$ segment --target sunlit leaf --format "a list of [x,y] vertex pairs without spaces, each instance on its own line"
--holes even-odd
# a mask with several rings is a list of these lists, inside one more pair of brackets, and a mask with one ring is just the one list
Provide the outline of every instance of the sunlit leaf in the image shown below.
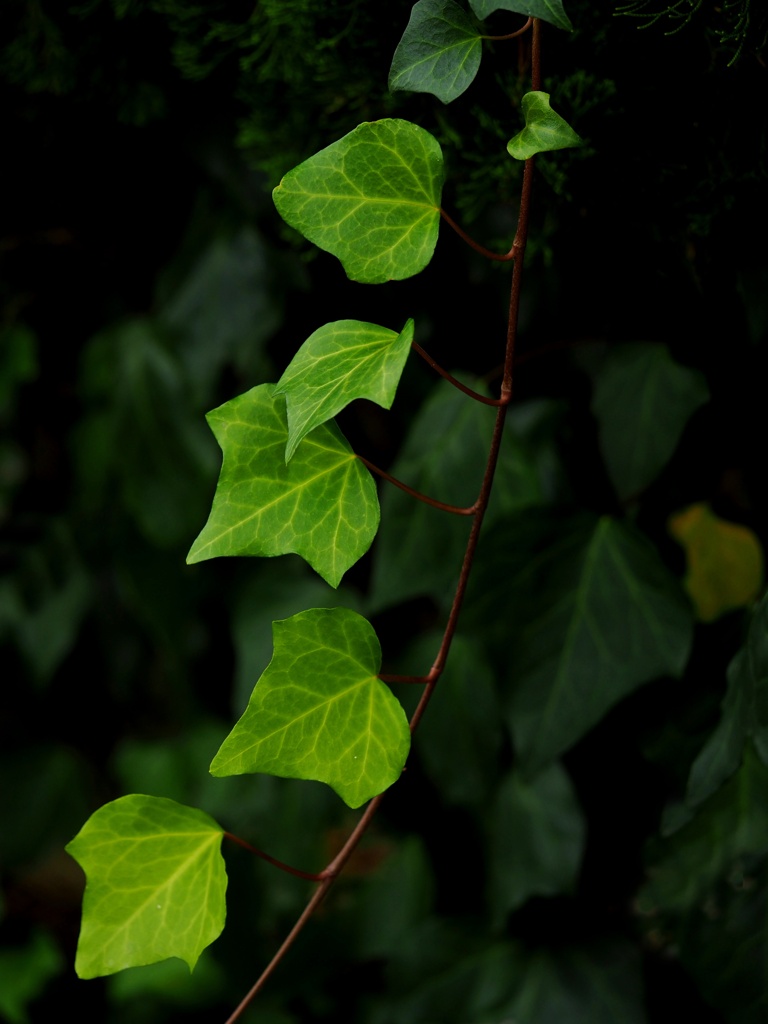
[[480,35],[467,13],[453,0],[418,0],[412,9],[408,25],[394,55],[389,77],[389,89],[431,93],[447,104],[462,94],[474,79],[480,66],[482,45]]
[[567,31],[572,31],[573,27],[564,9],[562,0],[470,0],[470,5],[477,17],[484,19],[497,10],[504,10],[520,14],[526,17],[537,17]]
[[442,151],[433,136],[418,126],[397,118],[365,123],[286,174],[272,194],[279,214],[314,244],[338,257],[350,278],[367,284],[407,278],[423,270],[432,257],[438,234],[440,201],[444,174]]
[[217,556],[300,554],[331,586],[337,586],[344,573],[369,548],[379,524],[379,508],[374,481],[333,423],[318,427],[302,443],[289,465],[284,464],[288,433],[284,398],[274,395],[274,386],[265,383],[209,412],[207,419],[223,451],[223,464],[209,520],[191,548],[187,561],[193,563]]
[[286,396],[288,431],[285,460],[290,461],[300,441],[314,428],[332,418],[354,399],[365,398],[387,409],[391,407],[413,338],[414,324],[410,319],[399,333],[377,325],[353,320],[344,320],[327,324],[315,331],[304,343],[286,369],[275,388],[275,394]]
[[610,350],[596,375],[592,408],[599,425],[599,440],[606,466],[620,499],[625,500],[638,494],[650,484],[669,461],[693,412],[708,400],[709,392],[702,373],[675,363],[665,345],[642,343],[619,345]]
[[75,967],[80,978],[90,978],[174,957],[184,960],[192,970],[202,950],[217,938],[225,923],[226,872],[220,850],[223,831],[206,813],[163,798],[131,794],[107,804],[94,813],[66,848],[86,873],[83,915]]
[[222,745],[211,766],[211,773],[218,776],[256,772],[327,782],[350,807],[357,807],[390,786],[400,775],[410,746],[410,733],[403,709],[388,687],[377,678],[381,661],[380,645],[371,625],[361,616],[344,608],[310,610],[273,624],[274,656],[252,693],[247,709]]
[[746,643],[730,664],[728,670],[728,689],[723,703],[721,720],[701,751],[691,769],[685,803],[692,807],[701,803],[714,792],[739,768],[747,741],[751,736],[762,761],[768,765],[768,596],[757,607],[751,623]]
[[491,862],[490,901],[498,924],[503,924],[506,913],[517,908],[533,895],[554,895],[572,891],[580,869],[586,835],[586,824],[569,777],[556,762],[528,782],[515,772],[509,775],[502,785],[492,810],[489,845]]
[[495,552],[473,579],[467,607],[467,623],[487,634],[508,667],[508,719],[522,765],[530,777],[577,741],[619,700],[644,683],[664,675],[679,676],[686,662],[692,639],[692,616],[684,595],[648,540],[624,523],[607,517],[570,523],[552,515],[523,513],[494,525],[482,541]]
[[742,525],[726,521],[715,515],[706,503],[698,503],[676,514],[669,519],[669,530],[685,549],[688,567],[685,579],[685,585],[699,619],[705,622],[712,622],[728,611],[752,604],[759,594],[763,583],[763,552],[759,541],[753,531]]
[[532,91],[522,97],[522,110],[526,127],[509,141],[507,148],[510,155],[519,160],[526,160],[538,153],[581,146],[582,140],[563,118],[551,109],[548,92]]

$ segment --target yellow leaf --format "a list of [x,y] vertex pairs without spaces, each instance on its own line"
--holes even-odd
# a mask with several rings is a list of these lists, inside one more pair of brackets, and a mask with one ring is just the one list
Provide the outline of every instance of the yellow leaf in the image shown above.
[[668,520],[668,528],[673,537],[685,548],[687,560],[687,571],[684,583],[700,621],[711,622],[730,610],[748,605],[760,595],[763,582],[763,554],[761,546],[755,534],[745,526],[726,521],[715,515],[706,503],[698,503],[674,515]]

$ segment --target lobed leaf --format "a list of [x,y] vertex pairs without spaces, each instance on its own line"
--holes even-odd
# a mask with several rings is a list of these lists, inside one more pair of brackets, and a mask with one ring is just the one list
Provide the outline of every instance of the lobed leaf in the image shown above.
[[407,278],[420,272],[430,261],[436,245],[444,170],[442,152],[436,139],[425,130],[403,119],[385,119],[363,124],[286,174],[272,194],[277,209],[284,220],[317,245],[339,258],[349,278],[367,284]]
[[511,139],[506,147],[513,158],[520,160],[526,160],[538,153],[581,146],[582,140],[563,118],[551,109],[548,92],[533,91],[525,94],[522,99],[522,109],[525,121],[525,128]]
[[206,418],[223,451],[223,463],[209,519],[186,557],[189,564],[216,556],[300,554],[331,586],[337,586],[346,570],[368,550],[379,524],[379,508],[374,481],[333,423],[319,426],[302,442],[289,466],[284,463],[288,434],[284,398],[274,395],[274,385],[263,384],[213,410]]
[[600,446],[607,469],[621,501],[637,495],[653,481],[674,453],[686,424],[695,410],[708,401],[709,393],[703,374],[675,363],[665,345],[641,343],[620,345],[610,350],[595,379],[592,410],[598,422]]
[[520,14],[526,17],[535,17],[567,31],[573,31],[573,25],[565,12],[562,0],[470,0],[470,5],[477,17],[484,19],[497,10],[504,10]]
[[192,970],[202,950],[219,936],[225,920],[226,871],[220,849],[223,829],[205,813],[164,798],[133,794],[108,803],[94,813],[66,848],[82,867],[87,878],[75,968],[80,978],[92,978],[174,957],[184,960]]
[[275,394],[286,396],[288,431],[288,440],[285,451],[285,462],[289,462],[301,440],[314,428],[332,418],[354,399],[366,398],[389,410],[413,341],[414,323],[409,319],[400,334],[378,325],[352,320],[344,320],[327,324],[315,331],[304,343],[286,369],[275,388]]
[[245,712],[222,745],[211,765],[211,774],[218,776],[262,772],[288,778],[312,779],[329,784],[350,807],[356,808],[391,785],[401,774],[410,747],[410,734],[404,710],[387,686],[377,678],[381,661],[380,645],[372,627],[361,615],[343,608],[309,610],[273,624],[274,655],[256,686]]
[[393,57],[388,84],[391,91],[409,91],[432,93],[444,103],[449,103],[463,93],[474,79],[480,66],[482,45],[481,37],[469,16],[454,0],[419,0],[413,7],[408,25]]
[[530,778],[581,738],[618,701],[644,683],[664,675],[679,676],[686,663],[692,639],[693,621],[686,598],[650,543],[624,523],[605,517],[571,523],[537,510],[535,515],[524,513],[493,525],[484,539],[496,557],[477,566],[468,596],[465,624],[487,633],[508,670],[507,715],[522,767]]

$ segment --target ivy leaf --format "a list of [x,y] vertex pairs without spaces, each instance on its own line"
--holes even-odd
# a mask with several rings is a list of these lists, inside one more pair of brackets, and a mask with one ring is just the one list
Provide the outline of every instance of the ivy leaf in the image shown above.
[[703,374],[675,363],[665,345],[641,343],[615,346],[608,354],[596,375],[592,405],[599,427],[599,440],[606,467],[620,499],[625,500],[643,491],[656,477],[674,453],[686,424],[694,411],[708,400],[709,394]]
[[586,838],[586,823],[568,775],[558,763],[554,763],[529,782],[515,771],[503,782],[493,808],[490,834],[491,871],[489,904],[494,908],[497,925],[503,925],[507,912],[515,910],[533,895],[555,895],[572,891],[578,876]]
[[522,99],[522,109],[526,127],[510,140],[507,146],[508,151],[513,158],[525,161],[537,153],[582,146],[582,140],[563,118],[550,108],[549,93],[534,91],[525,94]]
[[213,410],[207,418],[225,456],[209,519],[186,557],[190,564],[216,556],[300,554],[331,586],[337,586],[346,570],[367,551],[379,526],[379,506],[374,482],[334,424],[321,425],[302,442],[290,464],[286,466],[284,454],[288,436],[284,398],[274,395],[274,385],[263,384]]
[[407,278],[420,272],[430,261],[436,245],[444,170],[442,152],[436,139],[425,130],[403,119],[385,119],[363,124],[286,174],[272,195],[280,216],[315,244],[339,258],[349,278],[367,284]]
[[413,340],[414,322],[409,319],[400,334],[378,325],[352,320],[337,321],[322,326],[306,340],[286,369],[275,388],[275,395],[286,395],[288,431],[288,441],[285,452],[285,463],[290,461],[299,443],[309,431],[330,419],[356,398],[367,398],[386,409],[390,409]]
[[389,76],[389,91],[408,91],[432,93],[444,103],[449,103],[463,93],[474,79],[480,66],[482,45],[480,35],[466,12],[453,0],[419,0],[413,7],[408,25],[394,55]]
[[724,520],[714,514],[706,503],[698,503],[669,518],[669,530],[685,549],[688,566],[685,585],[700,621],[712,622],[728,611],[749,605],[756,599],[762,589],[763,577],[763,554],[759,541],[753,532],[745,526]]
[[261,772],[289,778],[311,779],[328,783],[350,807],[356,808],[393,784],[401,774],[411,744],[408,723],[402,707],[387,686],[377,678],[382,658],[379,643],[372,626],[359,614],[342,608],[312,609],[273,624],[274,656],[254,689],[248,707],[219,750],[209,769],[216,776]]
[[740,766],[748,738],[752,737],[761,760],[768,765],[768,596],[758,606],[751,623],[746,643],[728,667],[728,688],[723,704],[721,721],[704,746],[691,769],[686,797],[687,806],[694,807],[712,795]]
[[75,968],[80,978],[92,978],[174,957],[184,960],[192,971],[202,950],[217,938],[223,929],[225,918],[226,871],[220,849],[223,829],[205,813],[168,799],[141,795],[129,795],[107,804],[95,812],[65,849],[81,864],[87,879]]
[[583,736],[614,704],[642,684],[664,675],[679,676],[685,665],[692,640],[692,614],[681,589],[661,561],[654,547],[626,524],[608,517],[571,523],[537,510],[535,516],[522,514],[493,525],[483,541],[495,555],[477,566],[468,596],[465,623],[487,633],[508,666],[509,692],[507,699],[507,716],[523,769],[530,778]]
[[520,14],[526,17],[534,17],[539,18],[567,31],[573,31],[573,26],[565,11],[561,0],[470,0],[470,6],[478,18],[484,19],[497,10],[504,10]]

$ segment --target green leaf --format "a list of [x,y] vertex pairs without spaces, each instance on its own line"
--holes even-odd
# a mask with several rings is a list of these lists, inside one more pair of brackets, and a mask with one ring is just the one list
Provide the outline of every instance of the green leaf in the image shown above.
[[526,127],[510,140],[507,146],[508,151],[513,158],[520,160],[526,160],[538,153],[581,146],[582,140],[563,118],[551,109],[548,92],[532,91],[522,97],[522,109]]
[[367,284],[407,278],[420,272],[431,260],[438,234],[440,201],[444,174],[442,150],[433,136],[414,124],[397,118],[365,123],[286,174],[272,194],[279,214],[314,244],[338,257],[350,278]]
[[[384,489],[382,526],[374,554],[374,566],[369,608],[377,610],[425,593],[443,603],[452,593],[468,536],[469,519],[429,507],[392,486]],[[492,408],[473,401],[447,382],[440,382],[421,409],[410,430],[401,453],[391,470],[393,475],[419,491],[444,502],[462,507],[471,506],[478,494],[493,427],[494,415]],[[488,525],[511,510],[544,501],[545,488],[517,409],[510,414],[499,467],[486,520]],[[484,391],[481,381],[465,379],[475,390]],[[440,444],[425,444],[425,438],[440,438]],[[523,417],[532,410],[520,410]]]
[[692,615],[684,595],[648,541],[625,523],[606,517],[572,523],[538,512],[511,517],[491,528],[481,542],[495,553],[473,576],[467,602],[465,629],[471,625],[488,636],[508,669],[507,716],[522,765],[529,777],[560,755],[596,724],[613,705],[642,684],[664,675],[679,676],[685,665],[692,640]]
[[36,932],[26,945],[13,948],[0,948],[0,1019],[15,1024],[28,1024],[30,1018],[27,1012],[27,1005],[41,996],[48,982],[65,969],[64,958],[53,940],[43,932]]
[[763,762],[768,765],[768,595],[759,605],[751,622],[746,643],[728,667],[728,689],[723,703],[721,720],[701,751],[691,769],[686,797],[686,802],[690,808],[700,804],[718,789],[740,766],[748,739],[752,738]]
[[284,463],[288,434],[284,398],[274,395],[274,385],[263,384],[213,410],[206,418],[223,451],[223,464],[209,519],[186,558],[189,564],[219,556],[300,554],[331,586],[337,586],[346,570],[367,551],[379,526],[379,506],[374,482],[334,424],[321,425],[302,442],[289,466]]
[[414,322],[409,319],[400,334],[378,325],[352,320],[344,320],[327,324],[315,331],[304,343],[286,369],[275,388],[275,394],[286,396],[288,431],[289,436],[285,454],[286,463],[290,461],[299,443],[312,429],[332,418],[354,399],[367,398],[386,409],[390,409],[413,340]]
[[463,93],[475,78],[480,65],[482,45],[481,37],[469,16],[454,0],[419,0],[413,7],[408,25],[394,55],[389,76],[389,90],[394,91],[410,91],[432,93],[444,103],[449,103]]
[[323,781],[332,787],[350,807],[356,808],[394,783],[401,774],[410,745],[410,735],[404,711],[388,687],[377,678],[381,661],[380,645],[371,625],[361,616],[344,608],[309,610],[273,624],[274,656],[254,690],[246,711],[225,740],[210,767],[215,776],[260,772],[286,777]]
[[644,490],[667,464],[677,446],[685,426],[693,412],[708,400],[709,393],[702,373],[676,364],[663,344],[644,344],[618,345],[610,351],[596,376],[592,405],[593,413],[598,421],[600,446],[609,473],[620,499],[625,500]]
[[223,829],[205,813],[164,798],[131,794],[107,804],[94,813],[66,848],[82,867],[87,878],[75,968],[80,978],[91,978],[173,957],[184,960],[192,970],[202,950],[217,938],[225,923],[226,872],[220,850]]
[[531,896],[567,893],[573,890],[581,864],[586,836],[586,824],[568,775],[559,764],[554,763],[528,783],[516,771],[509,775],[502,785],[494,805],[490,822],[489,846],[491,862],[490,901],[498,925],[502,927],[507,912],[517,909]]
[[504,10],[520,14],[526,17],[534,17],[539,18],[567,31],[572,31],[573,27],[565,11],[561,0],[470,0],[470,5],[477,17],[484,19],[497,10]]

